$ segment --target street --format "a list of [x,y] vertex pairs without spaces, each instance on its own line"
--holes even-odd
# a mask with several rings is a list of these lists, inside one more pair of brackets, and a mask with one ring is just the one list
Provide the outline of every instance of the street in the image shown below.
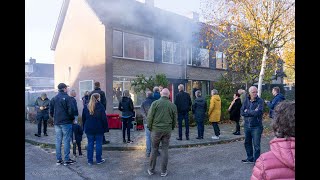
[[[29,180],[46,179],[65,179],[69,180],[88,179],[144,179],[181,179],[185,180],[192,179],[242,180],[246,180],[250,178],[252,172],[253,164],[244,164],[240,161],[246,158],[243,140],[226,144],[218,144],[211,146],[205,146],[189,148],[177,148],[169,149],[169,154],[168,173],[167,177],[160,177],[160,158],[158,158],[155,175],[149,176],[147,172],[148,160],[145,156],[145,150],[131,151],[103,151],[102,157],[106,159],[105,163],[101,165],[94,165],[90,167],[87,164],[86,151],[83,151],[86,157],[77,158],[77,163],[66,167],[62,165],[56,166],[55,150],[43,148],[25,142],[25,179]],[[269,150],[269,142],[272,136],[262,137],[261,146],[261,153],[265,152]]]

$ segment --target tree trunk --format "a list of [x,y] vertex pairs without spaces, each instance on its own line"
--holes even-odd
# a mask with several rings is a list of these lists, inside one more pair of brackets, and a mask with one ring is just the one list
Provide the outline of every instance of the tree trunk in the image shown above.
[[261,97],[262,89],[262,84],[264,76],[266,64],[266,61],[268,57],[267,56],[268,51],[267,47],[264,47],[264,49],[262,61],[261,69],[259,77],[258,86],[258,96]]

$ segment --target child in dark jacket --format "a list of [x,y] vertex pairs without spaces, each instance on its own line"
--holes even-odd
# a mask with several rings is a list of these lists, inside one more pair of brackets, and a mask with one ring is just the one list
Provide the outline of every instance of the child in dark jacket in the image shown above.
[[79,157],[83,156],[82,155],[81,148],[81,143],[82,139],[83,131],[82,127],[78,124],[77,125],[77,121],[74,121],[74,124],[72,126],[72,133],[73,131],[72,136],[73,150],[73,154],[76,158],[76,145],[78,148]]

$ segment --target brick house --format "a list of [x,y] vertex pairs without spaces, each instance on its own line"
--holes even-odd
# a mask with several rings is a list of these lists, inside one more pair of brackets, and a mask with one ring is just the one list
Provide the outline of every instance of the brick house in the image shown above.
[[25,90],[28,91],[45,90],[49,90],[54,89],[54,64],[38,63],[36,63],[36,59],[31,58],[30,57],[29,62],[25,62]]
[[[107,93],[107,112],[112,114],[117,108],[119,95],[126,89],[130,90],[135,106],[139,107],[143,99],[141,94],[136,94],[130,87],[130,82],[136,75],[141,74],[148,76],[158,73],[165,73],[170,82],[169,88],[172,95],[172,101],[178,91],[177,86],[181,83],[185,85],[186,89],[192,96],[195,89],[200,89],[204,95],[209,94],[214,82],[228,69],[224,59],[224,54],[214,49],[206,49],[204,44],[199,44],[200,29],[204,24],[199,21],[199,15],[195,13],[192,19],[155,7],[153,0],[147,0],[143,3],[132,0],[64,0],[51,44],[51,50],[55,50],[55,87],[59,82],[64,82],[77,92],[79,109],[82,109],[81,97],[86,90],[92,91],[94,81],[100,81],[102,90]],[[221,34],[217,37],[223,38]]]

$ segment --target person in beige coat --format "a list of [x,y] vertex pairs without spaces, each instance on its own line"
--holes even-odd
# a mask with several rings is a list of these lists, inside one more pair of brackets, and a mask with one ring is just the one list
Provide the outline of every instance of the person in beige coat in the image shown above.
[[211,96],[210,105],[208,113],[209,117],[209,121],[212,122],[213,127],[215,135],[216,136],[212,136],[212,139],[217,140],[220,138],[220,130],[218,124],[219,120],[220,122],[221,112],[221,99],[219,95],[218,96],[218,91],[215,89],[214,88],[211,92]]

